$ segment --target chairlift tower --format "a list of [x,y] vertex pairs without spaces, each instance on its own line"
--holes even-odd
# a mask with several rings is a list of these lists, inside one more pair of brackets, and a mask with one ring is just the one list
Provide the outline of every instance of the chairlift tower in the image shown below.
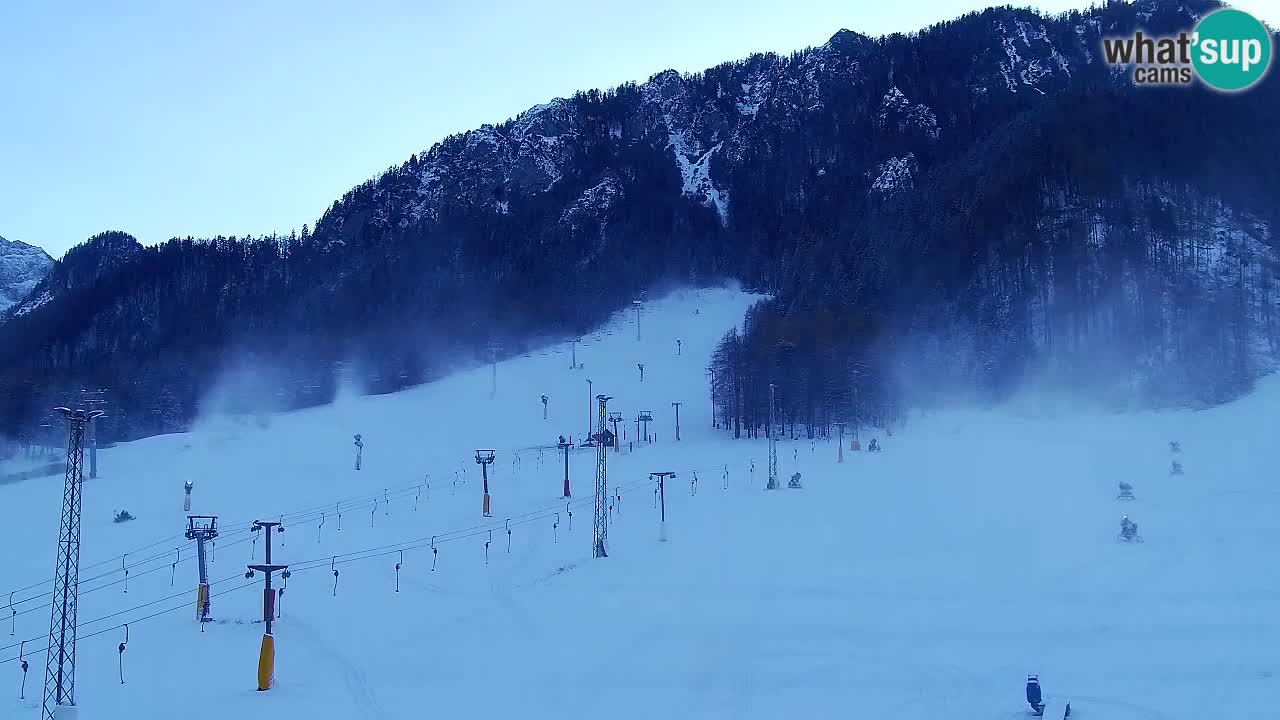
[[618,423],[623,420],[622,414],[619,412],[609,412],[608,420],[613,426],[613,440],[612,444],[614,448],[615,452],[620,452],[620,444],[618,432]]
[[488,349],[490,354],[491,366],[491,381],[490,400],[496,399],[497,385],[497,355],[500,345],[495,342],[489,342]]
[[58,707],[74,706],[78,595],[82,483],[86,428],[93,420],[103,415],[102,411],[72,410],[59,406],[56,411],[62,413],[68,423],[68,440],[64,490],[53,592],[53,601],[46,664],[46,674],[43,701],[43,719],[52,720]]
[[484,517],[491,517],[490,510],[490,499],[487,472],[487,467],[495,461],[495,451],[492,449],[476,449],[475,462],[480,465],[482,469],[483,485],[483,503],[482,508]]
[[844,461],[843,447],[844,431],[844,424],[842,421],[839,425],[838,457],[837,462],[842,464]]
[[273,623],[275,616],[275,592],[272,587],[272,572],[283,571],[282,576],[287,580],[289,574],[287,565],[273,564],[271,556],[272,544],[272,531],[285,532],[281,522],[255,521],[250,529],[254,532],[265,530],[265,563],[249,565],[245,576],[250,579],[256,571],[264,573],[263,617],[265,628],[260,650],[258,673],[258,691],[268,691],[274,680],[274,648]]
[[671,403],[675,410],[675,441],[680,441],[680,435],[679,412],[680,406],[684,403],[680,402],[673,402]]
[[865,366],[862,363],[856,362],[851,365],[850,374],[851,379],[850,386],[850,401],[851,405],[850,410],[850,420],[853,425],[852,431],[854,440],[860,439],[859,428],[861,423],[858,414],[859,410],[858,401],[858,388],[860,377]]
[[650,478],[657,478],[658,484],[658,492],[660,503],[660,517],[659,542],[666,542],[668,538],[665,521],[665,495],[664,482],[667,477],[675,478],[677,473],[664,471],[665,472],[650,472]]
[[636,314],[637,341],[641,341],[640,321],[641,315],[642,301],[638,299],[633,300],[633,304]]
[[[97,429],[98,423],[95,418],[91,418],[87,425],[87,433],[89,456],[89,478],[94,479],[98,478],[97,461],[97,452],[98,448]],[[81,390],[82,402],[90,411],[102,409],[106,402],[103,398],[105,392],[102,388],[95,390]]]
[[606,427],[606,403],[612,397],[601,394],[597,396],[599,410],[598,415],[598,426],[599,430],[594,439],[597,450],[596,480],[594,510],[593,558],[607,557],[607,535],[609,511],[607,489],[607,461],[609,437]]
[[202,623],[211,621],[211,601],[207,568],[205,543],[218,537],[217,516],[206,516],[190,515],[188,519],[188,526],[184,536],[189,540],[195,540],[197,544],[198,570],[199,581],[197,597],[196,614],[198,621]]
[[643,435],[645,442],[649,442],[648,422],[653,421],[652,411],[644,410],[639,413],[637,420],[643,424]]
[[715,386],[716,374],[714,368],[710,368],[707,372],[710,379],[709,391],[712,410],[713,428],[718,429],[715,398]]
[[569,450],[574,447],[573,443],[567,442],[564,436],[560,434],[557,446],[562,452],[564,457],[564,477],[563,498],[571,498],[569,474]]
[[592,380],[588,378],[586,381],[588,384],[588,430],[585,436],[588,441],[590,440],[593,433],[593,412],[594,410],[592,401],[593,385]]
[[770,382],[769,389],[769,399],[770,403],[768,417],[769,426],[768,461],[768,474],[767,489],[773,490],[779,488],[777,464],[777,430],[775,424],[775,395],[776,385]]
[[51,423],[42,423],[40,426],[41,429],[40,436],[39,454],[44,456],[47,459],[51,459],[54,455],[56,446],[52,440],[57,436]]

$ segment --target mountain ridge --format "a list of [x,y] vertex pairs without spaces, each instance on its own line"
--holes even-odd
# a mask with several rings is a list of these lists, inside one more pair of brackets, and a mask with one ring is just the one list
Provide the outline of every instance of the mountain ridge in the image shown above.
[[[1270,221],[1268,195],[1277,178],[1231,135],[1269,146],[1264,119],[1275,114],[1274,77],[1240,98],[1222,98],[1198,88],[1140,91],[1097,57],[1101,36],[1142,26],[1155,33],[1185,28],[1215,3],[1155,0],[1046,17],[1009,7],[984,10],[913,33],[875,38],[837,31],[826,44],[788,55],[758,54],[697,73],[659,72],[646,81],[554,99],[503,122],[450,136],[343,195],[310,227],[288,237],[184,239],[137,250],[103,274],[90,254],[66,257],[61,279],[46,302],[2,326],[0,364],[22,370],[15,415],[35,413],[41,394],[81,383],[88,369],[146,381],[146,395],[176,397],[178,427],[229,348],[246,348],[279,365],[287,404],[322,402],[333,387],[327,368],[354,358],[377,391],[393,390],[442,372],[459,359],[476,360],[491,341],[517,353],[539,338],[578,334],[647,288],[734,280],[774,296],[779,316],[821,307],[858,308],[858,353],[908,338],[928,316],[957,327],[990,324],[988,300],[1032,308],[1000,319],[1008,365],[1031,360],[1033,326],[1066,308],[1035,304],[1020,280],[1017,293],[994,292],[983,274],[1011,265],[1047,262],[1032,230],[1052,211],[1042,201],[1056,192],[1070,208],[1123,198],[1126,181],[1168,186],[1175,197],[1213,178],[1212,194],[1234,210]],[[1196,124],[1241,106],[1232,134],[1196,140]],[[1088,253],[1068,238],[1059,250],[1057,277]],[[1250,273],[1252,298],[1273,281],[1264,257]],[[1254,314],[1247,333],[1265,339],[1275,334],[1269,319]],[[1189,141],[1208,146],[1199,156],[1171,151]],[[1162,135],[1128,126],[1129,112]],[[980,376],[1003,363],[971,363]],[[114,352],[126,338],[135,359]],[[1141,243],[1127,240],[1124,252],[1136,253]]]

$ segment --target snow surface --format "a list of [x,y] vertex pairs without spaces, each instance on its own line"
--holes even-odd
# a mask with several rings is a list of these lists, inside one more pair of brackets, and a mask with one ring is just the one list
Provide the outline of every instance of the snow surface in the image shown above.
[[[670,129],[669,143],[682,177],[682,195],[699,199],[703,205],[716,210],[722,224],[726,224],[728,220],[728,200],[727,193],[717,188],[711,178],[710,163],[712,155],[723,148],[723,142],[719,142],[704,152],[696,139],[686,130]],[[669,118],[667,127],[672,127]]]
[[[275,416],[267,424],[210,419],[195,431],[126,443],[101,453],[101,479],[85,482],[77,699],[85,718],[392,718],[445,717],[522,718],[1027,718],[1021,687],[1027,672],[1038,672],[1051,703],[1072,699],[1073,717],[1098,720],[1235,717],[1273,705],[1278,671],[1271,536],[1280,493],[1274,486],[1274,429],[1280,418],[1280,382],[1269,378],[1252,396],[1208,412],[1042,415],[1018,408],[916,414],[890,437],[878,432],[883,454],[847,453],[840,465],[833,442],[783,441],[778,454],[781,473],[801,472],[805,489],[764,492],[765,441],[731,440],[711,427],[704,368],[717,339],[741,319],[753,296],[703,289],[645,303],[639,342],[631,311],[576,346],[581,370],[570,370],[567,343],[498,364],[498,398],[489,400],[490,368],[483,367],[392,396],[346,398],[331,406]],[[16,588],[15,636],[0,640],[0,676],[10,683],[0,717],[37,718],[48,620],[47,592],[62,488],[56,478],[2,486],[0,605]],[[560,496],[563,469],[557,452],[528,449],[587,429],[587,378],[627,417],[652,409],[659,442],[609,456],[609,484],[621,497],[609,529],[610,558],[589,558],[594,450],[571,453],[573,529]],[[273,555],[293,568],[276,627],[276,684],[270,692],[255,693],[262,578],[243,579],[244,563],[264,557],[246,529],[253,518],[283,520],[287,529]],[[194,620],[193,553],[183,540],[182,482],[195,481],[195,512],[220,514],[223,533],[212,562],[214,623],[202,633]],[[491,477],[494,518],[481,518],[476,446],[498,450]],[[675,470],[665,494],[670,542],[660,544],[650,471]],[[1135,518],[1146,543],[1131,546],[1115,541],[1119,516]],[[17,642],[28,637],[26,701],[18,701]],[[1169,476],[1170,440],[1182,440],[1184,476]],[[365,439],[364,469],[353,470],[353,433]],[[124,621],[131,624],[120,685],[117,663]],[[1136,502],[1114,500],[1119,480],[1135,484]],[[673,442],[672,401],[681,401],[681,443]],[[111,512],[123,506],[139,519],[115,526]],[[549,420],[543,421],[539,393],[549,394]],[[440,553],[432,573],[431,535]],[[121,562],[131,567],[125,594]]]

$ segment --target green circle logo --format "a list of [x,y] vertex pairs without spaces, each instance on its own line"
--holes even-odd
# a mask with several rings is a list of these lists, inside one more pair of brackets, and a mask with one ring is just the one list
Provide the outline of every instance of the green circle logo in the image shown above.
[[1203,18],[1196,28],[1192,61],[1201,79],[1215,89],[1231,92],[1247,89],[1258,82],[1265,74],[1271,62],[1272,50],[1271,34],[1263,23],[1246,12],[1230,8],[1217,11]]

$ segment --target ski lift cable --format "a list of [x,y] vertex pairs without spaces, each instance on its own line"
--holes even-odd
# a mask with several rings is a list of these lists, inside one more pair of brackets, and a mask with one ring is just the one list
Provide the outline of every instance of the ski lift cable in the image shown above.
[[[128,570],[131,577],[136,577],[163,569],[165,565],[159,565],[151,569],[140,572],[132,572],[134,569],[162,559],[171,559],[169,553],[160,554],[129,564],[111,570],[79,581],[81,585],[122,573],[123,570]],[[52,595],[52,591],[42,593],[13,602],[13,607]],[[82,595],[102,588],[109,587],[123,583],[125,579],[121,578],[113,582],[81,590]],[[16,615],[22,615],[34,611],[48,608],[51,604],[47,602],[40,605],[30,607],[16,613]]]
[[[328,561],[328,568],[369,560],[373,560],[405,551],[439,546],[444,543],[482,536],[496,529],[528,524],[539,520],[558,518],[562,506],[558,504],[548,509],[526,512],[517,520],[496,521],[424,538],[417,538],[407,541],[308,560],[292,562],[291,569],[294,574],[325,567]],[[168,600],[184,596],[188,591],[183,591],[117,612],[79,623],[79,626],[89,625]],[[616,487],[616,492],[629,493],[647,489],[653,481],[647,478],[622,484]],[[581,498],[566,505],[584,507],[594,504],[594,498]],[[209,583],[214,586],[242,576],[237,574]],[[123,583],[121,579],[92,589],[100,589]],[[137,575],[149,574],[165,568],[163,564]],[[2,652],[18,645],[0,647]],[[34,642],[41,638],[32,638],[25,642]],[[233,544],[247,542],[247,537]]]
[[[321,568],[332,569],[339,565],[356,563],[380,558],[418,549],[428,549],[436,547],[446,542],[457,541],[482,536],[490,536],[494,530],[516,525],[522,525],[540,520],[558,518],[560,505],[554,510],[542,511],[536,516],[532,516],[507,524],[492,523],[450,533],[444,540],[440,534],[428,538],[411,540],[396,544],[364,549],[341,555],[334,555],[291,563],[290,567],[293,572],[304,572]],[[628,483],[618,487],[627,487],[620,493],[625,494],[647,490],[652,481],[647,479]],[[582,507],[593,503],[593,497],[572,503]]]
[[[179,593],[172,594],[105,615],[85,621],[77,622],[77,628],[93,625],[108,619],[171,600],[189,596],[190,590],[185,590]],[[212,587],[243,576],[238,574],[208,583]],[[15,643],[10,645],[0,646],[0,653],[16,647],[20,647],[21,643]],[[42,638],[31,638],[21,642],[32,643]],[[190,601],[183,603],[182,607],[190,608]],[[47,634],[41,637],[47,640]],[[81,638],[94,636],[88,635]],[[136,619],[129,622],[137,622]]]
[[[383,557],[403,551],[434,547],[448,542],[466,539],[489,533],[495,530],[504,530],[508,527],[522,525],[558,516],[562,507],[587,507],[593,505],[594,497],[587,497],[513,516],[505,520],[498,520],[453,531],[389,544],[356,550],[351,552],[306,560],[291,563],[291,567],[300,573],[328,563],[330,567]],[[624,494],[647,490],[653,482],[647,477],[641,480],[632,481],[615,486],[615,493]],[[723,469],[726,465],[722,463],[710,469]]]
[[[497,520],[441,534],[321,558],[293,563],[294,567],[300,572],[315,568],[327,560],[333,565],[338,558],[343,558],[339,565],[381,557],[399,552],[436,546],[448,542],[466,539],[514,525],[522,525],[558,516],[561,508],[584,507],[593,505],[594,497],[584,497],[565,503],[534,510],[503,520]],[[615,486],[615,493],[629,493],[648,488],[652,482],[648,477]],[[143,607],[186,594],[180,594],[143,604],[136,607],[82,623],[88,625]],[[84,594],[123,583],[124,578],[85,590]],[[134,564],[133,567],[160,559],[168,560],[170,556],[165,552]],[[137,577],[164,569],[167,565],[161,564],[148,570],[133,574]],[[252,535],[227,543],[224,547],[231,547],[252,540]],[[27,608],[18,614],[25,614],[49,606]],[[121,572],[117,570],[90,579],[97,579]],[[18,645],[0,646],[0,652],[9,649]],[[409,486],[405,491],[416,491],[417,485]],[[717,469],[725,468],[723,463],[710,468]],[[377,494],[368,498],[376,503]],[[217,583],[240,576],[236,574]]]
[[[136,578],[172,566],[171,555],[166,551],[107,571],[80,581],[82,585],[98,580],[120,574]],[[238,539],[223,542],[222,548],[228,548],[255,540],[257,535],[248,534],[250,530],[242,528],[221,533],[221,539],[241,535]],[[376,494],[363,497],[364,502],[351,505],[344,509],[356,510],[376,504],[379,497],[393,497],[385,492],[380,495]],[[52,596],[52,590],[15,600],[9,607],[14,608],[38,599]],[[113,581],[81,590],[81,595],[102,589],[119,585],[127,581],[123,577]],[[29,607],[12,614],[14,617],[49,608],[52,603],[46,602],[39,605]],[[397,491],[393,496],[397,499],[417,491],[418,483]],[[168,565],[162,564],[141,572],[131,572],[135,569],[160,560],[170,560]],[[191,553],[180,562],[196,562],[195,554]],[[188,542],[182,549],[190,549],[194,547],[194,542]],[[300,519],[295,516],[291,522],[307,522],[306,518]],[[125,553],[113,559],[124,559],[131,553]],[[147,547],[153,547],[165,541],[160,541]],[[94,567],[103,563],[98,563],[87,567]],[[27,589],[39,586],[34,584]]]
[[[170,556],[167,551],[126,565],[123,569],[115,568],[107,572],[82,580],[82,584],[109,577],[121,573],[125,570],[131,570],[159,560],[168,560]],[[510,520],[519,520],[518,524],[523,524],[532,519],[540,519],[547,516],[548,508],[543,508],[511,516]],[[249,530],[241,529],[223,533],[224,538],[238,534],[244,535],[243,537],[223,543],[223,549],[251,541],[256,536],[244,534]],[[439,535],[447,541],[450,537],[467,532],[472,529],[485,529],[498,526],[498,520],[490,523],[475,526]],[[366,506],[371,507],[376,505],[379,498],[378,493],[363,497],[364,502],[354,505],[348,505],[348,510],[359,510]],[[42,597],[51,596],[53,592],[49,591],[39,595],[31,596],[14,601],[11,607],[16,607],[22,604],[27,603]],[[83,590],[82,594],[121,584],[124,578]],[[396,492],[397,498],[405,496],[409,493],[416,493],[420,485],[416,484],[408,486]],[[131,573],[135,578],[165,568],[163,564],[141,572]],[[48,602],[44,604],[25,609],[16,614],[21,615],[49,607]],[[581,498],[570,503],[570,505],[584,506],[593,503],[593,498]],[[292,522],[307,522],[307,517],[300,518],[294,513]],[[189,555],[187,559],[181,562],[195,562],[195,555]],[[646,486],[650,482],[646,479],[638,483]],[[123,558],[131,553],[126,553],[116,557],[118,559]],[[714,466],[714,469],[724,468],[724,464]],[[617,486],[615,490],[629,485],[624,483],[622,486]],[[385,492],[383,497],[390,497]],[[322,506],[327,510],[329,505]],[[554,508],[560,508],[559,503]],[[360,554],[359,551],[350,554]],[[287,513],[285,517],[291,517]],[[153,543],[151,547],[159,543]],[[705,470],[703,467],[698,470]],[[317,520],[322,518],[312,518]]]
[[[77,636],[79,640],[85,640],[122,629],[126,624],[133,625],[180,610],[190,610],[190,601],[184,601],[181,603],[142,617],[131,619],[126,623],[122,623],[86,634]],[[225,595],[249,587],[259,585],[258,581],[251,581],[222,592],[218,595]],[[0,660],[0,665],[17,660],[21,660],[20,655]],[[47,645],[41,649],[30,651],[28,653],[37,653],[49,651],[49,646]],[[0,648],[2,650],[8,648]]]
[[[180,533],[134,549],[113,557],[82,566],[81,570],[90,570],[110,563],[114,563],[129,555],[137,554],[163,544],[169,544],[176,540],[185,540],[185,533]],[[294,523],[318,519],[321,513],[331,507],[333,503],[284,514],[285,518],[291,518]],[[373,494],[339,501],[352,509],[360,509],[367,506],[371,499],[383,497],[383,494]],[[232,538],[250,531],[242,526],[250,525],[252,520],[240,522],[227,522],[227,526],[237,528],[220,533],[221,538]],[[411,491],[416,491],[420,483],[415,484],[398,489],[390,495],[395,499],[399,499]],[[43,580],[11,591],[13,593],[19,593],[46,586],[47,581]],[[49,591],[13,601],[14,606],[45,596],[51,596],[53,592]],[[87,582],[121,572],[119,567],[112,570],[82,581]],[[167,552],[145,559],[126,566],[132,568],[159,557],[168,557]],[[195,547],[195,541],[188,541],[182,547],[184,551]],[[270,514],[256,516],[254,519],[270,516]]]
[[[376,493],[348,498],[337,502],[347,506],[343,509],[354,511],[369,508],[380,499],[387,498],[401,499],[419,491],[422,482],[399,487],[394,493]],[[254,516],[254,520],[267,516],[281,516],[291,519],[291,523],[307,522],[319,519],[335,503],[328,502],[297,511]],[[105,565],[163,544],[168,544],[177,539],[185,539],[185,534],[175,534],[113,557],[86,565],[81,569],[88,570]],[[229,527],[236,528],[221,533],[221,538],[233,538],[249,532],[247,528],[253,520],[226,522]],[[14,606],[42,597],[52,595],[51,591],[13,601]],[[168,551],[128,565],[126,569],[131,568],[168,555]],[[17,593],[45,586],[46,582],[42,580],[12,591]],[[114,569],[83,581],[87,582],[109,576],[124,570]],[[188,541],[182,546],[184,550],[194,547],[194,541]],[[541,449],[540,445],[518,450]],[[714,467],[720,468],[723,464]]]
[[[494,529],[486,526],[477,526],[466,530],[456,531],[446,540],[439,540],[437,536],[423,544],[419,541],[401,544],[402,546],[413,545],[413,547],[377,548],[365,551],[361,557],[349,557],[338,564],[334,555],[329,558],[330,567],[340,564],[359,562],[402,552],[406,549],[416,549],[430,545],[437,545],[453,540],[460,540],[488,534]],[[79,627],[87,626],[187,595],[185,591],[137,605],[80,623]],[[325,558],[293,563],[294,572],[303,572],[324,567]],[[185,601],[179,605],[142,617],[128,621],[134,624],[189,607],[189,603]],[[80,636],[87,639],[122,628],[127,622]],[[548,517],[557,517],[557,511],[551,511],[546,516],[530,517],[513,524],[523,524]],[[221,595],[258,584],[250,581],[217,594]],[[212,587],[240,577],[236,574],[211,582]],[[0,652],[18,647],[22,643],[0,647]],[[0,664],[21,659],[16,657],[0,660]],[[626,485],[649,485],[647,478],[643,483],[637,481]],[[36,642],[41,638],[33,638],[22,642]],[[639,487],[630,487],[626,492],[637,491]],[[48,647],[33,652],[43,652]],[[585,501],[578,505],[586,505]],[[355,555],[362,553],[349,553]]]
[[[168,544],[176,540],[185,539],[185,533],[178,533],[113,557],[82,566],[81,570],[88,570],[115,562],[128,555],[137,554],[163,544]],[[319,519],[317,514],[334,504],[330,503],[283,514],[287,518],[292,518],[294,522],[305,522],[311,519]],[[339,501],[345,504],[358,503],[350,506],[353,510],[363,508],[372,498],[382,498],[383,494],[372,494]],[[416,490],[420,483],[416,483],[396,490],[392,495],[397,499],[412,490]],[[12,591],[18,593],[44,586],[47,581],[40,581]],[[234,529],[221,533],[221,537],[233,537],[250,531],[246,529]],[[14,605],[53,593],[49,592],[15,601]],[[242,522],[228,523],[226,525],[239,528],[243,525],[249,525],[253,520],[247,520]],[[195,541],[188,541],[183,545],[184,550],[195,547]],[[95,577],[103,577],[121,571],[119,568]],[[131,568],[153,558],[149,558],[127,566]],[[259,515],[255,519],[267,516]]]
[[[497,526],[508,527],[513,523],[510,519],[479,525],[449,533],[444,536],[438,535],[397,544],[348,553],[342,563],[337,562],[338,555],[327,558],[331,568],[338,564],[352,563],[425,547],[435,547],[446,542],[465,539],[491,533]],[[144,603],[77,624],[87,626],[187,595],[187,591],[178,593]],[[552,508],[527,512],[514,524],[519,525],[559,516],[560,503]],[[652,481],[646,478],[615,486],[615,493],[629,493],[647,489]],[[134,624],[189,607],[189,602],[184,601],[180,604],[143,617],[129,620]],[[321,558],[292,564],[296,573],[321,568],[326,559]],[[123,628],[126,622],[79,637],[87,639]],[[563,505],[567,508],[575,505],[582,507],[594,502],[594,498],[584,498]],[[255,585],[255,580],[218,593],[222,595]],[[0,647],[0,652],[18,647],[27,642],[35,642],[41,638],[32,638],[21,643]],[[219,585],[241,576],[237,574],[214,581],[209,585]],[[21,656],[0,660],[0,664],[21,659]],[[146,572],[153,572],[165,566],[161,565]],[[47,651],[47,646],[42,650],[32,651],[37,653]],[[723,463],[712,469],[724,468]]]
[[[81,570],[88,570],[118,561],[129,556],[184,536],[178,535],[130,551],[106,560],[83,566]],[[164,552],[135,562],[125,567],[133,568],[159,558],[169,557],[169,550]],[[52,595],[52,591],[48,591],[29,596],[13,602],[14,606],[43,597]],[[122,569],[114,566],[112,569],[82,581],[87,582],[120,573]],[[46,580],[11,591],[14,594],[48,585]],[[182,546],[184,550],[195,546],[191,541]]]
[[[113,581],[85,589],[81,590],[78,595],[82,596],[97,591],[120,585],[126,582],[127,578],[122,577]],[[12,617],[20,616],[35,612],[46,610],[51,606],[51,603],[46,603],[36,606],[32,606],[13,613]],[[135,578],[147,575],[156,572],[161,571],[166,567],[163,565],[158,565],[150,569],[130,575]],[[234,546],[246,542],[248,538],[231,543],[227,546]],[[196,558],[187,558],[182,561],[184,563],[189,562],[194,562]],[[0,651],[2,651],[12,646],[1,646]],[[105,577],[113,573],[107,573],[97,577]],[[132,568],[141,563],[128,566]],[[89,581],[80,581],[83,583]]]
[[[391,492],[378,492],[367,495],[338,500],[292,512],[277,513],[268,513],[264,515],[257,515],[254,519],[272,516],[278,517],[282,516],[292,524],[303,523],[318,519],[337,504],[341,506],[344,511],[370,508],[375,501],[382,502],[385,494],[388,499],[400,499],[415,494],[422,483],[414,483],[396,489]],[[252,523],[252,520],[233,522],[226,522],[229,527],[239,528],[243,525]],[[224,535],[233,535],[248,531],[238,529],[229,531]]]
[[[165,554],[155,556],[127,565],[126,569],[130,570],[127,576],[135,579],[173,566],[172,562],[168,565],[162,563],[141,572],[132,572],[136,568],[163,559],[172,561],[171,556]],[[126,582],[127,577],[121,577],[115,580],[79,590],[81,596],[100,590],[120,585]],[[13,617],[25,615],[29,613],[48,609],[52,603],[46,602],[41,604],[28,607],[13,613]],[[116,569],[78,582],[81,585],[122,573],[120,569]],[[250,536],[224,544],[223,548],[234,547],[250,541]],[[39,596],[33,596],[21,601],[15,601],[14,606],[46,596],[51,596],[53,592],[46,592]],[[197,557],[193,555],[183,558],[179,563],[184,564],[196,562]]]

